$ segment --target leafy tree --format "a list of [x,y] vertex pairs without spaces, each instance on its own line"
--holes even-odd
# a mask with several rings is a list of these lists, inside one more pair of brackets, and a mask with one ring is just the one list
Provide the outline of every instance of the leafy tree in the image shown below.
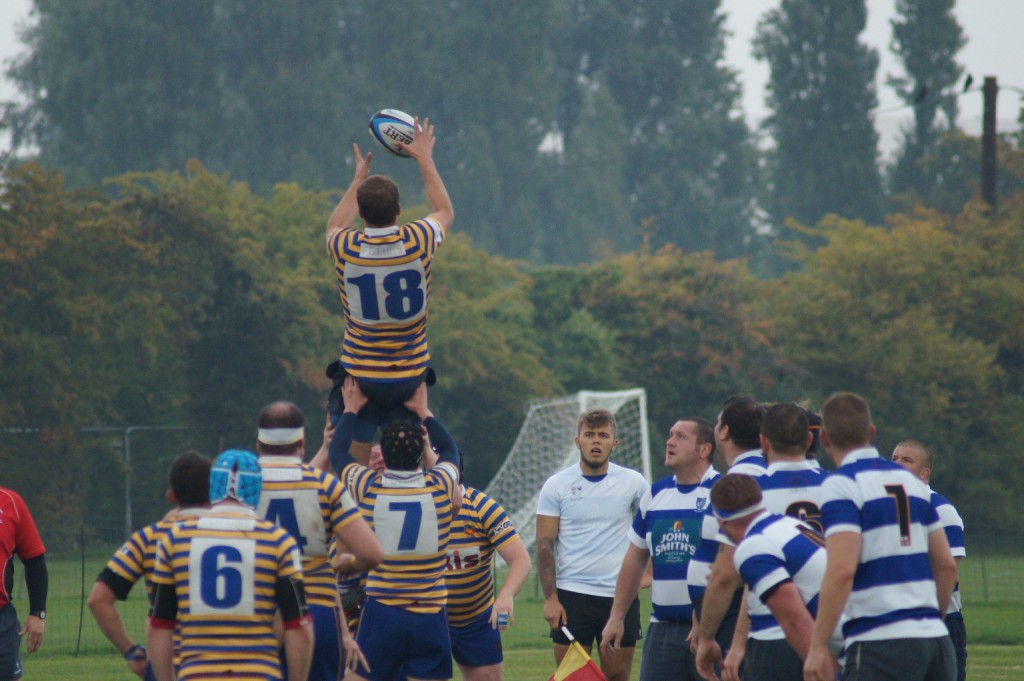
[[[1024,431],[1006,415],[1021,413],[1019,399],[1007,390],[1007,377],[1020,371],[1013,366],[1020,346],[1019,333],[1006,324],[1005,314],[1019,304],[1020,270],[1014,259],[1018,246],[1012,246],[1005,225],[991,226],[978,211],[970,210],[955,219],[930,212],[895,217],[890,230],[830,216],[815,229],[827,246],[802,256],[803,270],[773,282],[765,292],[769,313],[777,322],[779,352],[790,358],[806,393],[816,402],[838,389],[862,393],[872,405],[880,450],[886,455],[901,438],[921,439],[936,450],[942,473],[936,481],[948,495],[956,499],[974,523],[992,521],[1009,510],[1007,493],[994,494],[996,487],[984,472],[969,477],[956,472],[979,471],[979,460],[996,461],[999,452],[1018,448]],[[1006,250],[1006,258],[991,262],[992,248]],[[1020,481],[1005,480],[1009,490]]]
[[686,412],[711,417],[725,396],[739,392],[755,393],[760,399],[770,399],[784,369],[774,352],[772,323],[760,313],[757,281],[739,261],[718,262],[707,253],[687,254],[670,245],[652,253],[636,252],[624,254],[589,268],[580,288],[579,301],[601,325],[616,334],[615,350],[628,387],[644,386],[648,393],[651,420],[666,427]]
[[767,13],[759,24],[754,56],[770,64],[769,99],[772,112],[765,124],[775,143],[767,161],[771,187],[765,206],[778,226],[791,217],[804,224],[814,224],[828,212],[872,222],[881,219],[882,187],[877,163],[877,135],[869,114],[877,103],[873,80],[878,63],[877,52],[857,41],[866,24],[865,0],[782,0],[780,7]]
[[545,348],[544,361],[560,381],[564,393],[571,393],[581,390],[614,390],[633,387],[625,378],[622,359],[616,348],[616,334],[597,320],[592,312],[581,305],[581,288],[588,274],[585,268],[546,267],[530,271],[532,285],[529,290],[529,297],[535,310],[533,327],[541,347]]
[[587,131],[587,143],[571,144],[564,154],[558,154],[556,178],[550,185],[550,200],[554,206],[552,223],[541,234],[542,246],[535,260],[557,263],[574,263],[633,248],[639,244],[639,230],[631,215],[628,182],[624,175],[628,144],[628,134],[623,121],[623,115],[605,84],[600,82],[584,86],[588,90],[586,101],[574,130]]
[[455,234],[436,259],[433,276],[429,332],[432,361],[439,380],[430,393],[432,408],[446,424],[464,452],[467,478],[483,488],[504,460],[522,423],[523,406],[529,398],[560,393],[562,389],[552,372],[545,364],[545,351],[532,327],[533,308],[526,294],[528,281],[509,261],[491,257],[473,248],[465,235]]
[[[894,193],[909,192],[921,197],[931,196],[943,178],[930,172],[923,160],[936,152],[940,144],[942,130],[954,128],[957,114],[957,93],[951,89],[961,77],[963,69],[954,59],[967,40],[953,12],[956,0],[898,0],[896,6],[897,18],[891,21],[893,32],[892,49],[903,64],[906,76],[889,76],[888,84],[895,88],[900,98],[914,109],[914,125],[905,131],[903,147],[890,171],[890,191]],[[940,111],[945,115],[945,125],[935,119]]]
[[3,122],[12,129],[13,147],[38,147],[40,164],[61,170],[74,185],[90,183],[127,171],[182,167],[187,158],[208,157],[224,128],[215,58],[210,52],[219,41],[213,30],[214,3],[192,1],[173,3],[108,0],[68,3],[39,0],[34,4],[38,21],[24,36],[30,51],[7,72],[29,98],[23,107],[8,107]]
[[[747,253],[756,237],[751,222],[754,158],[750,134],[738,111],[739,87],[734,73],[724,66],[723,15],[716,0],[657,0],[639,3],[626,0],[576,1],[565,6],[560,45],[560,102],[557,129],[563,131],[566,155],[573,153],[574,145],[594,145],[593,130],[577,125],[592,93],[577,83],[606,83],[628,131],[629,145],[625,171],[634,225],[643,225],[644,234],[655,247],[671,242],[689,251],[711,249],[723,258]],[[611,182],[603,191],[618,191]]]

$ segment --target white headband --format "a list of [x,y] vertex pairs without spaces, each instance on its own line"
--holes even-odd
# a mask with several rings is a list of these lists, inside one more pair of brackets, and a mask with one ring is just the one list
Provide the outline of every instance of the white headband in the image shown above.
[[263,444],[270,445],[287,445],[295,443],[303,439],[304,435],[304,427],[296,428],[262,428],[258,429],[258,441]]
[[713,512],[716,517],[722,520],[733,520],[745,517],[753,514],[765,508],[763,502],[758,502],[751,506],[733,511],[725,511],[717,507],[713,507]]

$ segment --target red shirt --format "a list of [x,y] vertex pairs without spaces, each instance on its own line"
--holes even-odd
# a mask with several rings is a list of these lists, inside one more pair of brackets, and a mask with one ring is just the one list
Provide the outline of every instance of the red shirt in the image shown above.
[[34,558],[46,552],[33,519],[24,501],[15,491],[0,487],[0,562],[3,568],[3,579],[0,585],[0,608],[10,603],[10,593],[12,588],[14,567],[12,558],[16,554],[23,561]]

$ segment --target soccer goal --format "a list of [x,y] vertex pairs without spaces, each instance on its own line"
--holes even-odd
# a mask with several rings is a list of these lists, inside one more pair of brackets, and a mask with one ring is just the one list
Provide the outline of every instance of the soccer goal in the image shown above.
[[583,391],[570,395],[528,401],[524,423],[506,459],[486,488],[485,493],[503,505],[528,549],[532,549],[535,539],[535,516],[539,491],[548,477],[578,461],[579,453],[574,443],[579,415],[590,409],[603,408],[612,412],[616,418],[618,446],[612,457],[612,462],[640,471],[649,481],[651,477],[650,451],[647,418],[646,392],[642,387],[628,390],[609,392]]

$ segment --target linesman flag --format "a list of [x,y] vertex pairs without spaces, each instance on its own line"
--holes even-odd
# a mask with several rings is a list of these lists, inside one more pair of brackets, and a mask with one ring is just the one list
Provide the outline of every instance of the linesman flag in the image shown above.
[[562,627],[562,630],[570,641],[569,648],[561,663],[548,681],[608,681],[604,674],[566,627]]

